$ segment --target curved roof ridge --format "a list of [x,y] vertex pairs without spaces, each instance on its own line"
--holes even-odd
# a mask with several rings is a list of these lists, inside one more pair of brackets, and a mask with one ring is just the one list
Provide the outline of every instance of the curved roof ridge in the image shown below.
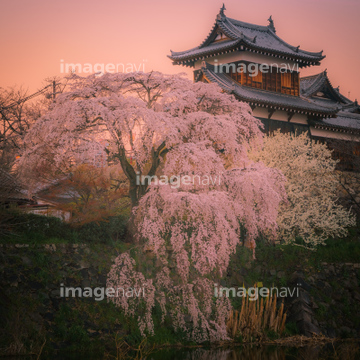
[[172,51],[170,48],[171,55],[169,56],[177,56],[181,55],[186,54],[192,51],[200,49],[198,48],[200,47],[195,47],[193,48],[188,50],[176,52],[177,51]]
[[301,80],[308,80],[308,79],[317,77],[323,73],[324,72],[322,72],[312,75],[304,76],[299,79]]
[[199,49],[205,46],[209,41],[215,31],[217,26],[218,26],[217,21],[216,19],[215,22],[213,26],[208,35],[198,47]]
[[260,31],[267,32],[273,36],[277,40],[292,50],[296,52],[301,52],[304,54],[311,55],[322,56],[323,50],[319,52],[312,52],[300,49],[299,47],[296,47],[288,43],[281,38],[273,31],[271,29],[269,26],[252,24],[233,19],[229,18],[224,15],[225,19],[229,21],[233,26],[240,26]]
[[242,33],[237,30],[239,29],[231,29],[231,27],[225,22],[226,20],[224,21],[219,21],[218,26],[226,35],[232,39],[242,38],[243,37]]
[[227,88],[228,90],[232,90],[232,86],[229,85],[228,82],[223,79],[214,72],[214,66],[210,64],[203,60],[201,68],[204,71],[209,70],[208,74],[212,75],[210,76],[214,78],[215,78],[218,83],[221,83],[222,86]]
[[323,50],[322,50],[319,52],[312,52],[300,49],[300,45],[297,47],[294,46],[288,43],[281,38],[269,28],[268,27],[268,32],[275,38],[283,44],[288,47],[292,50],[298,53],[300,52],[307,55],[318,56],[322,56]]
[[264,25],[259,25],[248,23],[227,17],[225,18],[235,26],[240,26],[248,28],[266,32],[269,30],[268,26]]
[[[254,39],[257,37],[250,37],[245,34],[233,24],[232,23],[226,16],[225,19],[221,21],[225,26],[229,26],[229,24],[231,28],[229,30],[233,32],[235,36],[235,37],[248,40],[252,42],[254,42]],[[226,25],[225,23],[226,20]]]
[[[198,47],[199,49],[209,44],[209,43],[214,36],[216,32],[216,28],[220,26],[219,25],[218,22],[222,20],[224,18],[226,18],[224,12],[226,9],[224,3],[223,3],[222,7],[221,7],[217,16],[216,17],[215,22],[207,37],[205,39]],[[233,40],[235,40],[234,38]]]
[[[326,80],[326,75],[325,71],[318,74],[312,76],[312,78],[308,78],[307,80],[312,80],[312,81],[304,90],[303,88],[303,93],[308,96],[310,96],[316,92],[320,90]],[[300,81],[302,80],[301,78]]]
[[[179,52],[175,52],[171,50],[171,55],[168,55],[168,57],[187,55],[191,54],[191,52],[196,51],[196,56],[200,57],[203,54],[205,54],[211,50],[211,46],[214,44],[212,44],[208,47],[204,47],[202,48],[196,47],[189,50]],[[217,43],[213,45],[216,49],[216,51],[220,51],[225,50],[230,47],[230,48],[233,47],[238,44],[241,40],[242,39],[237,39],[233,40],[225,41],[220,44]]]
[[324,71],[314,75],[306,77],[300,78],[300,82],[309,81],[310,79],[311,83],[302,90],[304,96],[310,96],[314,95],[318,91],[320,91],[323,86],[327,84],[329,90],[338,101],[348,104],[352,103],[352,101],[341,94],[338,88],[334,88],[328,76],[326,68]]

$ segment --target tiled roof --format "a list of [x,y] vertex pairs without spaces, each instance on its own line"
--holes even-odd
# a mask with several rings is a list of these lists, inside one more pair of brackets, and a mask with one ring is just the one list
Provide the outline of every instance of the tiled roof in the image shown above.
[[175,52],[171,51],[171,56],[167,56],[173,60],[178,59],[187,59],[191,57],[200,56],[213,53],[215,52],[222,51],[234,48],[235,47],[240,44],[240,39],[235,39],[235,40],[219,42],[220,43],[214,43],[202,48],[198,47],[188,50],[180,52]]
[[360,114],[360,107],[356,99],[355,101],[348,104],[342,106],[342,110],[346,112],[353,113],[355,113]]
[[326,118],[321,121],[322,122],[317,122],[317,126],[320,127],[328,127],[333,128],[342,129],[348,132],[355,132],[360,134],[360,114],[353,114],[348,112],[340,111],[339,110],[336,117]]
[[293,96],[280,93],[272,92],[244,86],[234,81],[230,76],[225,73],[216,73],[213,65],[203,62],[201,71],[209,81],[217,83],[221,88],[228,92],[232,93],[241,100],[251,103],[265,105],[278,109],[302,113],[310,113],[316,115],[332,115],[336,113],[338,109],[333,106],[324,106],[313,100],[298,96]]
[[304,77],[300,79],[300,91],[303,96],[308,97],[315,95],[319,92],[322,92],[326,94],[334,101],[343,104],[343,105],[352,103],[352,101],[347,98],[340,93],[338,88],[334,88],[331,83],[327,75],[327,71],[326,70],[318,74],[311,76]]
[[[276,35],[274,26],[271,18],[269,19],[270,23],[268,26],[255,25],[229,18],[225,16],[222,9],[218,15],[215,23],[208,36],[200,46],[186,51],[178,52],[172,52],[168,57],[173,60],[175,64],[190,62],[212,56],[217,56],[225,49],[230,51],[245,50],[264,54],[286,59],[291,59],[299,62],[300,66],[312,64],[318,64],[324,57],[321,52],[313,52],[305,51],[295,46],[290,45]],[[213,43],[219,31],[220,31],[230,39]]]

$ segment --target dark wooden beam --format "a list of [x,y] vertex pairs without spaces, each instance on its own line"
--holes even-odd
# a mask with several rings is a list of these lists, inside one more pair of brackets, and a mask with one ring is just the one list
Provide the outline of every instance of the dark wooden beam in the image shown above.
[[269,107],[268,112],[268,119],[271,119],[272,115],[274,114],[276,110],[274,109],[270,109]]

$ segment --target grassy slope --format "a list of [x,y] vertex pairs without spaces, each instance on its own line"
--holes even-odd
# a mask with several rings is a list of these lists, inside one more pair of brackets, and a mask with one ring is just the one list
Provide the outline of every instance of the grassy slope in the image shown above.
[[[36,296],[30,294],[14,301],[10,310],[13,314],[13,322],[1,338],[2,345],[17,338],[28,348],[41,346],[43,337],[47,337],[47,349],[60,345],[63,349],[76,351],[94,348],[109,352],[115,344],[114,338],[117,331],[129,344],[139,344],[140,336],[135,320],[126,318],[111,304],[104,302],[87,302],[82,299],[72,299],[61,304],[56,316],[45,323],[44,333],[33,327],[34,323],[30,319],[25,332],[19,333],[18,328],[24,328],[24,322],[17,314],[31,312],[40,307],[44,301],[43,295],[40,291]],[[360,255],[359,227],[351,229],[349,236],[344,239],[329,239],[326,247],[321,247],[315,252],[292,246],[269,246],[261,243],[256,250],[256,261],[250,261],[250,254],[243,248],[234,257],[231,264],[232,273],[242,274],[236,279],[244,282],[245,286],[251,286],[260,280],[266,287],[274,283],[279,286],[285,286],[292,272],[301,265],[308,273],[321,271],[322,262],[359,262]],[[16,215],[3,229],[3,235],[0,235],[0,244],[73,244],[84,243],[88,244],[90,251],[86,258],[98,269],[99,273],[108,271],[115,254],[126,250],[129,246],[121,242],[125,229],[126,218],[115,218],[103,224],[90,224],[80,229],[73,229],[57,220],[31,215],[20,216]],[[58,282],[65,275],[62,266],[54,267],[41,252],[23,250],[33,263],[32,267],[41,269],[29,280],[43,284]],[[149,344],[176,344],[182,341],[182,334],[176,334],[168,327],[159,323],[154,326],[156,335],[148,339]],[[15,271],[27,270],[14,260],[12,264],[7,265]],[[263,269],[276,269],[277,273],[284,272],[281,277],[271,275],[269,271]],[[288,333],[296,333],[296,329],[291,329],[291,324]],[[75,274],[65,274],[67,276],[76,278]],[[235,299],[234,306],[239,305]]]

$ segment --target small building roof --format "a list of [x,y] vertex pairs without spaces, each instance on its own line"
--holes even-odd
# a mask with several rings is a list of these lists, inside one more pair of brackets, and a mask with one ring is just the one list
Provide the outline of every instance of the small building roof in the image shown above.
[[339,132],[343,132],[355,134],[360,134],[360,108],[357,101],[353,102],[340,93],[339,88],[334,88],[331,83],[326,70],[318,74],[301,78],[300,81],[300,92],[301,96],[305,97],[322,106],[327,107],[337,107],[338,110],[336,114],[331,117],[325,117],[320,121],[315,121],[314,127]]
[[[199,46],[186,51],[178,52],[171,51],[171,55],[167,56],[173,60],[174,64],[180,64],[189,66],[193,66],[195,60],[203,60],[212,56],[218,56],[224,52],[241,51],[249,51],[263,54],[279,58],[291,60],[298,62],[300,67],[312,65],[318,65],[325,56],[320,52],[311,52],[300,49],[300,46],[293,46],[287,43],[276,35],[274,23],[271,17],[268,19],[269,25],[265,26],[252,24],[229,18],[224,14],[225,7],[223,6],[216,18],[215,24],[206,39]],[[215,41],[220,33],[224,36],[224,40]]]
[[[337,103],[341,105],[345,105],[354,104],[351,100],[347,98],[340,93],[339,88],[334,88],[331,83],[325,69],[325,71],[315,75],[300,78],[300,91],[303,96],[308,97],[312,97],[314,96],[319,97],[323,97]],[[322,96],[318,96],[319,93]]]

